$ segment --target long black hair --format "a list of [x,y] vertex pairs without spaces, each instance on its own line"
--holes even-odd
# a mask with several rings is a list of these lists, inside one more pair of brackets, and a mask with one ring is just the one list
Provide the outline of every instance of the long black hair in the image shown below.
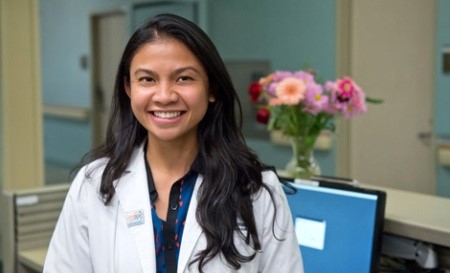
[[[198,205],[195,217],[202,228],[207,241],[207,247],[198,253],[192,263],[198,262],[198,268],[201,273],[204,264],[220,253],[233,268],[239,269],[242,263],[251,261],[262,246],[258,237],[253,210],[252,196],[263,188],[268,191],[273,201],[272,191],[263,183],[261,172],[265,169],[256,156],[246,145],[240,129],[242,122],[241,106],[227,70],[216,48],[207,35],[195,24],[179,16],[164,13],[155,17],[135,31],[127,44],[120,62],[116,78],[115,87],[105,142],[98,148],[94,150],[84,159],[89,162],[104,157],[110,158],[103,173],[100,189],[105,204],[109,203],[115,194],[114,181],[120,178],[128,164],[133,150],[147,138],[147,130],[137,121],[132,112],[129,98],[125,91],[125,85],[130,85],[130,64],[138,49],[145,44],[164,37],[175,38],[189,48],[202,64],[207,74],[210,92],[215,99],[214,103],[209,103],[207,111],[198,128],[198,142],[199,152],[204,159],[204,180],[198,192]],[[246,228],[246,233],[241,232],[246,244],[254,248],[254,253],[247,256],[239,252],[234,241],[235,231],[239,232],[238,218]]]

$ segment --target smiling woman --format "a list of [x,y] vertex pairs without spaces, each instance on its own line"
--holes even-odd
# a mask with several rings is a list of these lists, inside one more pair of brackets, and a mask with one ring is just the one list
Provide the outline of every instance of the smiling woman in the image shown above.
[[106,141],[98,148],[88,154],[72,185],[51,241],[43,272],[224,272],[303,272],[303,266],[290,211],[278,177],[272,169],[262,164],[254,153],[245,145],[235,114],[240,113],[238,97],[224,64],[211,40],[198,26],[179,16],[167,14],[156,16],[136,30],[127,44],[118,68]]

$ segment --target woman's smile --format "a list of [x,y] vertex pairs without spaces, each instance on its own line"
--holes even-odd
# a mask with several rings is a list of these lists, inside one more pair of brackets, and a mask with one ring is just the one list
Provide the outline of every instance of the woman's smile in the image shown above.
[[182,115],[183,112],[179,111],[172,111],[168,112],[158,111],[151,111],[151,114],[155,116],[156,117],[164,119],[173,119]]

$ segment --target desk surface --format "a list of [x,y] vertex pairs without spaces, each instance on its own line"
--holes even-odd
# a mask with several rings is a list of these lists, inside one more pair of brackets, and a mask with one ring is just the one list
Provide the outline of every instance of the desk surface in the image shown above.
[[385,224],[384,228],[385,232],[407,237],[443,246],[450,247],[450,199],[431,195],[412,192],[384,187],[362,184],[361,187],[371,188],[381,190],[386,192],[387,196],[385,215]]
[[39,248],[35,249],[23,251],[20,251],[18,257],[19,263],[25,265],[31,269],[35,270],[37,272],[42,272],[45,259],[47,252],[47,248]]

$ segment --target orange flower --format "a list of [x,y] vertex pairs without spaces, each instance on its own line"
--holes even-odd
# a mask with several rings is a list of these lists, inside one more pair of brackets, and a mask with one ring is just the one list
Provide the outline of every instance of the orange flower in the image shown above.
[[274,76],[272,72],[271,74],[270,74],[265,77],[260,78],[259,82],[258,83],[263,86],[267,85],[268,84],[273,81]]
[[278,98],[271,98],[269,101],[269,105],[274,106],[278,106],[282,104],[281,100]]
[[293,105],[297,104],[305,98],[306,89],[307,87],[304,81],[298,78],[288,77],[279,82],[275,90],[277,96],[280,100],[282,104]]

